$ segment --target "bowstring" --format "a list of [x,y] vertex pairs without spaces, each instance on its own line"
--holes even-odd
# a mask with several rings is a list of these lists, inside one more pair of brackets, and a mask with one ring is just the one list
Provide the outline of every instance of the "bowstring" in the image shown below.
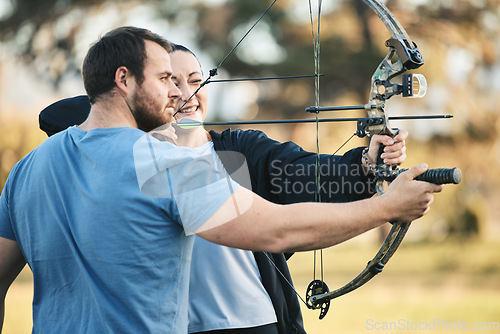
[[[207,79],[201,83],[199,87],[195,91],[188,99],[174,114],[174,116],[197,94],[202,87],[211,82],[211,78],[217,75],[218,70],[224,63],[228,58],[228,57],[232,55],[236,49],[243,41],[248,35],[267,13],[276,2],[278,0],[273,0],[272,2],[249,29],[240,39],[236,44],[215,68],[209,71],[209,75]],[[274,262],[266,252],[262,252],[272,265],[294,292],[301,302],[307,305],[306,301],[304,300],[296,290],[293,285],[280,270]],[[315,72],[315,85],[319,85],[319,79],[318,81],[320,75],[319,68]],[[318,118],[316,114],[316,123]]]
[[[315,78],[314,83],[314,99],[315,107],[319,108],[320,98],[320,75],[319,77],[320,69],[320,29],[322,0],[318,0],[317,7],[316,27],[315,24],[313,9],[313,5],[311,0],[309,0],[309,12],[313,45],[314,67]],[[321,196],[320,191],[321,187],[320,158],[319,129],[319,112],[315,112],[316,126],[316,148],[315,171],[315,202],[321,202]],[[317,251],[313,251],[313,281],[316,277]],[[321,281],[323,281],[323,251],[319,249],[320,255],[320,271]]]
[[173,115],[174,118],[190,100],[200,91],[202,87],[211,82],[211,78],[217,75],[219,69],[224,63],[234,52],[237,48],[261,20],[263,18],[276,2],[278,0],[274,0],[246,32],[223,59],[220,62],[217,66],[209,71],[209,75],[191,95],[181,106]]
[[[210,82],[210,79],[216,75],[218,70],[223,64],[230,55],[233,54],[236,49],[248,35],[267,13],[276,2],[278,0],[273,0],[272,2],[243,36],[237,43],[230,51],[214,69],[210,70],[209,76],[192,95],[189,99],[191,99],[202,87]],[[294,292],[301,302],[307,305],[306,302],[296,290],[293,285],[286,277],[277,266],[271,258],[266,252],[262,252],[272,265]],[[318,87],[317,91],[319,88],[319,77],[321,76],[319,72],[319,56],[316,62],[316,54],[319,53],[319,46],[317,52],[315,46],[315,87]],[[319,105],[319,90],[315,95],[316,96],[317,106]],[[316,113],[316,117],[317,129],[318,127],[318,113]],[[318,150],[319,153],[319,143],[317,140]],[[319,31],[319,24],[318,26],[318,33]],[[181,110],[179,109],[176,114]],[[314,35],[314,29],[313,31],[313,37]],[[318,160],[316,164],[318,165]],[[319,39],[319,32],[318,37]]]
[[230,51],[222,60],[217,66],[216,69],[219,69],[223,64],[226,60],[236,49],[248,35],[260,21],[267,13],[276,2],[278,0],[274,0],[266,9],[256,21],[243,36]]

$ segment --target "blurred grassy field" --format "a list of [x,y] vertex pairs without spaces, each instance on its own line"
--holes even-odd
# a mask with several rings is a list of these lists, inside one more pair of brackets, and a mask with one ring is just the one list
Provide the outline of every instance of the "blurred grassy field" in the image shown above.
[[[309,334],[358,333],[500,333],[500,243],[462,242],[451,242],[431,244],[413,244],[403,242],[401,247],[388,264],[383,272],[358,290],[332,301],[329,312],[324,319],[318,320],[319,311],[303,308],[305,326]],[[367,246],[358,242],[349,242],[324,251],[325,280],[332,291],[356,276],[377,250],[376,245]],[[32,292],[31,273],[26,269],[16,281],[8,293],[6,304],[6,315],[3,334],[29,333],[31,329],[31,306]],[[312,279],[312,253],[294,254],[289,263],[297,290],[303,297],[307,285]]]
[[[359,289],[332,301],[328,313],[324,319],[318,321],[319,311],[302,307],[306,329],[312,334],[351,333],[486,333],[500,333],[500,244],[471,242],[466,243],[412,244],[404,243],[385,267],[383,272]],[[324,251],[325,274],[324,278],[331,291],[338,288],[352,279],[375,254],[378,249],[349,243]],[[311,272],[312,254],[297,254],[289,261],[296,288],[303,295],[307,285],[312,279]],[[474,330],[475,326],[482,327],[486,330]]]

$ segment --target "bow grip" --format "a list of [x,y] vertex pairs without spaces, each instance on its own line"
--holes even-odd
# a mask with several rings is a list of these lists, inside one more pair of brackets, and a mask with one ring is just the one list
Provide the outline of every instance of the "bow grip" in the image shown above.
[[460,184],[462,177],[462,173],[460,169],[456,167],[452,168],[441,168],[429,169],[422,174],[416,177],[416,180],[429,182],[436,184]]

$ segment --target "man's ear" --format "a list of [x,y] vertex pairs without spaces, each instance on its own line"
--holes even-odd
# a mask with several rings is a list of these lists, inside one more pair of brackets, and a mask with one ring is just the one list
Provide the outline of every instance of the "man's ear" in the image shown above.
[[131,87],[130,88],[131,80],[132,78],[129,70],[125,66],[121,66],[116,70],[115,75],[115,83],[118,88],[119,89],[124,92],[127,92]]

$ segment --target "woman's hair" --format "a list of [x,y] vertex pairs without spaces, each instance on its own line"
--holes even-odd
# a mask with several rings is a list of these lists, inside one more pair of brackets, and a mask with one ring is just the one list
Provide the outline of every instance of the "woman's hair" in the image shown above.
[[193,51],[192,51],[186,47],[182,45],[173,43],[170,43],[171,49],[172,47],[172,52],[179,51],[185,52],[189,53],[195,57],[199,64],[201,69],[201,64],[198,58]]
[[115,29],[107,33],[91,46],[84,60],[82,68],[82,72],[85,88],[91,104],[101,95],[107,93],[115,87],[115,74],[117,69],[124,65],[136,79],[140,85],[144,79],[144,70],[145,62],[147,57],[145,45],[146,40],[152,41],[163,47],[169,54],[172,50],[169,42],[162,37],[146,29],[127,26]]
[[191,50],[184,46],[179,44],[171,43],[170,42],[171,49],[172,47],[172,52],[175,51],[182,51],[190,53],[194,56],[196,57],[196,56]]

